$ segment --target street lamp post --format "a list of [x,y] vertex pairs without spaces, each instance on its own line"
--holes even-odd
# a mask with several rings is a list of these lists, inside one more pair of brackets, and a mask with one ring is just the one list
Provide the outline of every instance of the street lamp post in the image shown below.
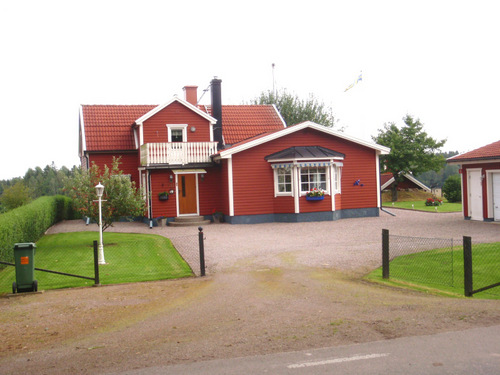
[[102,223],[102,198],[104,190],[104,186],[99,182],[99,184],[95,186],[96,192],[98,198],[99,206],[99,232],[100,238],[98,248],[98,263],[101,264],[106,264],[104,256],[103,245]]

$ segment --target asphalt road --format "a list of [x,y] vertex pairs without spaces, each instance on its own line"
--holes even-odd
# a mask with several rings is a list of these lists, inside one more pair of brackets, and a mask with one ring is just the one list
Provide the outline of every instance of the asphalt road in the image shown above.
[[389,375],[393,374],[418,375],[424,374],[483,375],[500,374],[500,326],[488,327],[426,336],[408,337],[362,344],[327,348],[315,350],[209,361],[162,367],[156,367],[120,372],[121,375],[200,374],[208,375],[257,374],[271,374],[275,375],[294,374],[329,374],[352,374],[363,375],[380,374]]

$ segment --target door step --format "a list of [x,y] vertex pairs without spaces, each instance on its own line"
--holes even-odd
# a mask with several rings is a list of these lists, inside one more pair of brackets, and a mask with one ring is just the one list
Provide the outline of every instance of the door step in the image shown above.
[[210,220],[206,220],[201,216],[180,216],[182,217],[177,217],[172,221],[167,224],[170,226],[197,226],[209,224],[211,222]]

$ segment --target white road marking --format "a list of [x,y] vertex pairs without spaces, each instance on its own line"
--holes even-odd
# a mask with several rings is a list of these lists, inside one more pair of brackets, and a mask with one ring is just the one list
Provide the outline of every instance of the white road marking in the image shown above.
[[326,365],[353,361],[370,359],[379,358],[389,356],[390,353],[381,353],[379,354],[357,355],[350,357],[338,358],[320,361],[314,362],[306,362],[288,365],[287,367],[291,369],[308,367]]

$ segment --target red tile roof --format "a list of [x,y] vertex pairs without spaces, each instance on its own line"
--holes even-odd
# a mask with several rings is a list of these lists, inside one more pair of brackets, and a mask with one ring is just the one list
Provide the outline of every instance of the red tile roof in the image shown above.
[[[266,133],[270,131],[279,130],[285,128],[284,123],[278,113],[272,105],[222,105],[222,124],[224,141],[226,145],[231,145],[256,136]],[[211,106],[200,106],[200,109],[204,110],[211,114]]]
[[132,128],[134,121],[157,106],[155,105],[82,105],[82,111],[85,133],[86,151],[132,150],[136,149]]
[[[85,130],[86,151],[132,150],[136,149],[132,130],[132,126],[136,120],[151,110],[157,107],[157,105],[82,105],[82,113]],[[274,107],[269,105],[223,105],[222,116],[224,142],[229,145],[267,132],[284,128],[284,124]],[[211,115],[211,106],[200,106],[199,108]]]
[[447,159],[448,162],[457,163],[461,162],[476,161],[488,160],[495,159],[500,159],[500,141],[498,141],[479,148],[456,156]]

